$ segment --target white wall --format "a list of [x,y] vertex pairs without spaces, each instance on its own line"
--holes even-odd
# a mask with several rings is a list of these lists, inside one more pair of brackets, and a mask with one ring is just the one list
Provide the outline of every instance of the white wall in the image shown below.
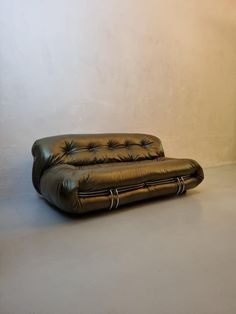
[[185,156],[197,159],[205,166],[236,162],[236,2],[232,0],[141,0],[6,0],[0,1],[0,120],[0,195],[9,196],[13,193],[23,194],[32,193],[30,180],[32,160],[30,154],[31,145],[36,138],[63,133],[124,132],[145,132],[155,134],[162,139],[167,155],[179,157]]

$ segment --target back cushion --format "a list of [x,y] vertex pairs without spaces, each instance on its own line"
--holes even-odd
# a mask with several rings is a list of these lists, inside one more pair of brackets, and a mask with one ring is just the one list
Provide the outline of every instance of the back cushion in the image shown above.
[[74,134],[70,135],[62,135],[44,138],[35,141],[32,148],[32,153],[34,157],[33,174],[33,182],[35,187],[39,192],[39,187],[40,179],[44,171],[49,168],[58,164],[68,164],[78,166],[95,164],[99,163],[103,163],[144,160],[145,159],[153,159],[164,156],[164,153],[160,139],[152,135],[140,134],[126,134],[128,133],[112,134],[84,134],[78,135]]

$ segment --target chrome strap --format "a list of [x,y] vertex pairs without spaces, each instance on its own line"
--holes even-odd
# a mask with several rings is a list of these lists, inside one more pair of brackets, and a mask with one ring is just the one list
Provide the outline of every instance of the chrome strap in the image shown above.
[[183,177],[178,177],[176,178],[177,182],[177,188],[178,186],[177,193],[175,194],[179,195],[184,193],[186,189],[186,187],[185,182]]
[[[109,209],[110,210],[114,208],[119,208],[118,207],[120,202],[119,195],[119,193],[117,189],[117,188],[113,190],[111,189],[109,190],[111,198],[111,201]],[[115,205],[115,201],[116,201],[116,205]],[[114,207],[114,206],[114,205],[116,206]]]
[[183,177],[180,177],[182,184],[182,189],[181,194],[183,194],[184,193],[186,189],[185,182]]
[[114,195],[112,190],[110,190],[111,202],[109,209],[110,211],[113,207],[114,201]]
[[178,185],[177,195],[179,195],[181,191],[182,185],[180,180],[177,176],[176,180],[177,178],[177,187]]
[[117,201],[116,204],[115,208],[118,208],[120,200],[119,199],[119,194],[117,189],[115,189],[117,199],[115,200]]

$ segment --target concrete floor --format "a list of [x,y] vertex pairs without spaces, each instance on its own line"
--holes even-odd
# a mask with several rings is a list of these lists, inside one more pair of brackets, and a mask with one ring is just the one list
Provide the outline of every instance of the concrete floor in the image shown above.
[[236,314],[236,165],[205,169],[206,179],[199,187],[180,197],[176,197],[137,204],[111,212],[87,216],[82,219],[73,219],[64,215],[53,209],[34,193],[23,198],[1,199],[0,205],[0,314],[7,314],[130,314]]

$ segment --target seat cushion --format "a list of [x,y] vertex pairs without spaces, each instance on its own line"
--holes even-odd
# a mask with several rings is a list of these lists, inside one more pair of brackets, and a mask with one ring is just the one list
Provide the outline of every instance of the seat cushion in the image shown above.
[[[152,197],[159,195],[164,184],[168,189],[161,194],[172,194],[192,188],[199,184],[203,179],[203,173],[202,169],[198,163],[191,159],[178,159],[161,157],[151,160],[147,160],[127,162],[121,162],[80,166],[76,166],[65,164],[55,166],[45,171],[41,179],[40,186],[41,192],[48,201],[64,210],[71,211],[86,211],[86,204],[89,204],[89,211],[92,205],[91,198],[99,202],[99,196],[102,201],[101,206],[96,205],[94,208],[99,209],[104,207],[104,197],[107,197],[107,207],[111,203],[110,196],[110,192],[113,196],[112,190],[120,195],[131,191],[142,192],[143,196],[143,188],[146,192],[150,192],[150,187],[152,187],[152,191],[156,190],[156,194],[151,192]],[[183,182],[180,190],[179,177]],[[87,203],[84,201],[89,198]],[[119,202],[117,198],[116,204]]]

